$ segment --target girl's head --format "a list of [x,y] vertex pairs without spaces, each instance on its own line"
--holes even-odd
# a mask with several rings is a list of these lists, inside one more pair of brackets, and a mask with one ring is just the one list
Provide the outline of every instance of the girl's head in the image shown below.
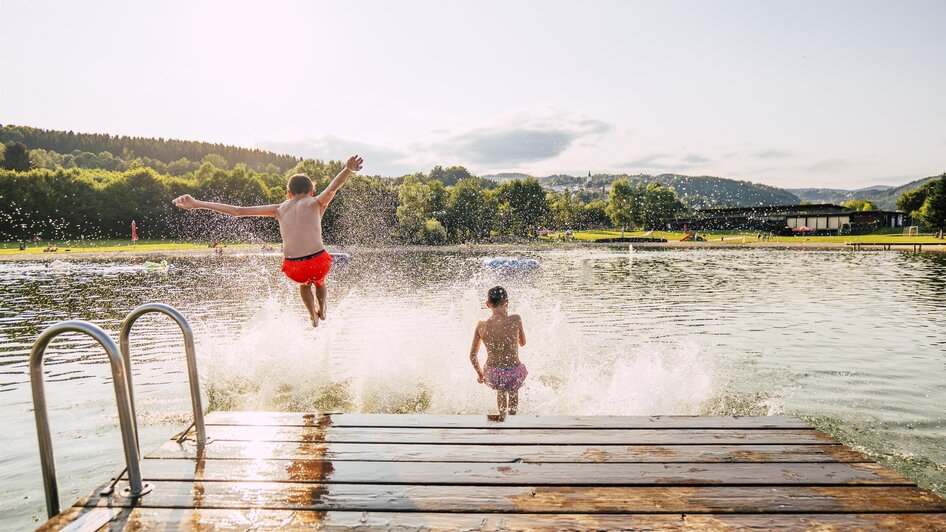
[[488,290],[487,306],[491,308],[496,308],[504,306],[508,304],[508,295],[505,289],[500,286],[496,286]]

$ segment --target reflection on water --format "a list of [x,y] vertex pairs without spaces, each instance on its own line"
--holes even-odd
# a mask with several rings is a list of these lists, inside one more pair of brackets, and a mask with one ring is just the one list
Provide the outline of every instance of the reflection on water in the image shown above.
[[[512,308],[523,315],[529,343],[521,354],[531,373],[520,397],[523,414],[747,414],[788,413],[806,416],[828,432],[894,466],[925,485],[946,494],[946,415],[946,254],[930,253],[744,250],[661,251],[589,248],[503,251],[542,260],[539,271],[513,278],[482,271],[482,253],[415,251],[355,253],[351,265],[331,273],[329,319],[317,331],[308,327],[297,291],[280,276],[277,256],[233,256],[174,259],[168,273],[149,271],[140,264],[116,261],[81,261],[50,269],[41,263],[0,263],[0,406],[8,437],[0,443],[0,525],[25,526],[44,512],[26,361],[31,342],[43,327],[63,319],[86,319],[116,333],[123,315],[142,302],[163,301],[179,308],[193,324],[206,403],[215,409],[468,413],[491,413],[495,397],[477,381],[466,357],[474,323],[485,315],[485,289],[500,282],[510,290]],[[47,385],[63,505],[84,494],[123,461],[107,362],[91,339],[69,335],[54,342],[47,357]],[[151,450],[191,419],[181,333],[166,317],[143,316],[133,333],[132,354],[143,450]]]

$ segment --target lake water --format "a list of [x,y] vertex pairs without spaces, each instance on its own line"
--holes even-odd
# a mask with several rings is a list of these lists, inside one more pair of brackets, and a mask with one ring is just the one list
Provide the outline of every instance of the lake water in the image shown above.
[[[544,249],[507,250],[503,254],[538,258],[543,266],[532,276],[509,278],[482,271],[482,252],[434,251],[356,252],[350,266],[337,268],[329,278],[329,320],[316,330],[309,327],[297,292],[278,272],[279,256],[252,255],[172,259],[169,273],[148,272],[134,260],[80,261],[48,267],[40,262],[0,262],[0,410],[6,435],[0,442],[0,529],[27,528],[46,519],[28,375],[28,350],[39,331],[58,320],[77,318],[92,321],[115,335],[125,314],[140,303],[159,300],[179,308],[194,325],[205,404],[215,409],[308,410],[375,412],[492,413],[496,396],[477,382],[467,357],[474,323],[485,316],[485,289],[500,282],[510,291],[512,309],[523,316],[528,342],[521,355],[531,374],[521,393],[522,414],[790,414],[803,416],[820,428],[943,495],[946,488],[946,253],[755,250],[682,250]],[[121,468],[123,461],[106,356],[83,337],[63,336],[47,354],[47,389],[62,504],[67,506]],[[150,451],[189,422],[189,400],[180,334],[166,318],[148,315],[135,326],[132,351],[142,451]]]

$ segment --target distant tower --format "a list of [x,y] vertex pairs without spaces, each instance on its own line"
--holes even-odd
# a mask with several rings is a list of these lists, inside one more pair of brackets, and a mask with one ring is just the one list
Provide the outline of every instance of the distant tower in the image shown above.
[[592,174],[590,170],[588,173],[588,178],[591,178],[592,176]]

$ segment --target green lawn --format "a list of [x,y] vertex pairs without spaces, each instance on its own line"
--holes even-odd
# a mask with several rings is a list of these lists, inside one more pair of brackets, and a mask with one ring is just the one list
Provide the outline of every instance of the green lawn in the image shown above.
[[[127,240],[75,240],[51,242],[58,251],[47,253],[42,252],[50,242],[40,244],[28,244],[27,249],[20,252],[18,242],[0,242],[0,255],[33,254],[60,255],[65,253],[98,252],[139,252],[208,249],[207,242],[196,242],[161,240],[142,240],[134,244]],[[881,243],[914,242],[938,244],[946,244],[946,241],[927,235],[907,237],[899,233],[885,233],[887,234],[827,236],[796,236],[772,237],[769,242],[801,243],[810,242],[844,243],[851,242],[874,242]],[[699,233],[710,242],[722,242],[732,244],[752,243],[757,242],[756,233],[733,231],[705,231]],[[573,232],[572,239],[576,241],[594,241],[598,239],[621,237],[621,230],[590,230]],[[657,231],[627,231],[625,237],[642,237],[661,238],[670,241],[679,241],[685,234],[681,232]],[[230,248],[253,247],[253,245],[244,243],[220,243]],[[555,242],[562,237],[562,233],[554,233],[542,239]]]
[[[605,238],[621,238],[621,230],[588,230],[573,232],[572,239],[582,241],[592,241]],[[685,234],[681,232],[655,231],[650,232],[646,231],[628,231],[623,235],[626,237],[638,237],[661,238],[669,240],[680,240]],[[558,232],[545,237],[550,240],[558,240],[564,233]]]
[[[208,243],[179,241],[157,240],[140,240],[134,244],[129,240],[74,240],[72,241],[64,241],[44,242],[40,244],[28,244],[26,250],[19,250],[19,242],[0,242],[0,255],[43,253],[47,245],[52,244],[58,251],[45,254],[51,255],[69,252],[106,252],[155,251],[202,249],[208,248]],[[244,246],[247,244],[225,244],[229,246]]]
[[[836,243],[859,242],[896,243],[898,242],[941,243],[946,244],[944,240],[938,239],[930,235],[906,236],[899,232],[893,233],[889,232],[865,235],[820,236],[772,236],[768,242],[785,242],[790,243],[819,242]],[[741,243],[750,243],[758,241],[755,232],[733,231],[700,231],[700,235],[710,242]],[[573,232],[572,239],[579,241],[593,241],[604,238],[621,238],[621,230],[590,230]],[[684,237],[684,232],[655,231],[651,232],[639,231],[627,231],[625,237],[642,237],[663,238],[669,241],[678,241]],[[562,232],[552,234],[545,238],[555,241],[561,238]]]

